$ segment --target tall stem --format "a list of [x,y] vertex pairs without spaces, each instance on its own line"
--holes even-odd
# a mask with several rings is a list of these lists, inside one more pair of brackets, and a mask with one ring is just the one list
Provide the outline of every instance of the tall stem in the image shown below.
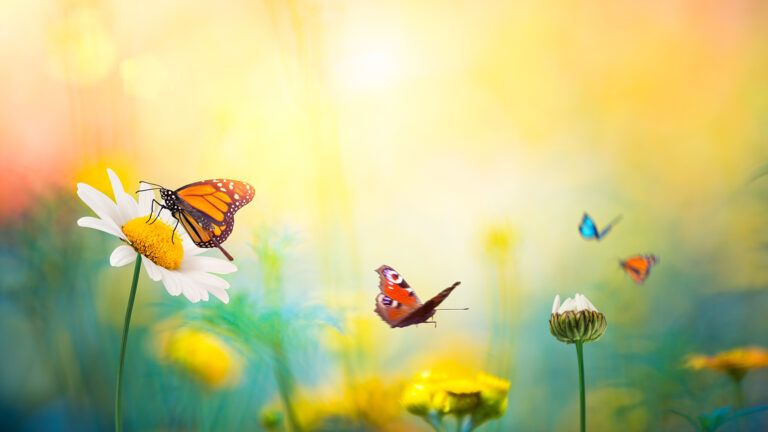
[[122,391],[122,381],[124,368],[126,348],[131,317],[137,288],[142,256],[138,254],[135,262],[133,278],[125,315],[122,338],[120,355],[120,359],[117,377],[115,404],[115,432],[122,432],[122,412],[121,407]]
[[[742,374],[737,376],[733,376],[734,389],[735,401],[735,411],[736,411],[746,408],[744,395],[742,386],[742,382],[744,375]],[[746,417],[742,417],[738,419],[738,430],[741,431],[747,430]]]
[[585,384],[584,377],[583,354],[583,342],[578,340],[575,344],[577,353],[579,373],[580,399],[580,432],[586,432],[586,420],[585,397]]

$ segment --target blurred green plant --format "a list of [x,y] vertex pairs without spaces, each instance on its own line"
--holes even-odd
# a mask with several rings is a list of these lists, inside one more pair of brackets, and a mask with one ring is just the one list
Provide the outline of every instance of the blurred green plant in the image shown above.
[[700,432],[714,432],[727,423],[739,419],[764,411],[768,411],[768,406],[757,406],[734,411],[731,407],[723,407],[715,409],[711,412],[698,415],[696,418],[682,412],[674,410],[668,410],[672,413],[686,419],[694,430]]

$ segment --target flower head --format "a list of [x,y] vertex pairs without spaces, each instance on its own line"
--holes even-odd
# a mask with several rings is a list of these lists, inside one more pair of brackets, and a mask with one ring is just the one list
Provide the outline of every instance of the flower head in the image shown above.
[[235,384],[241,375],[242,371],[242,360],[228,344],[214,334],[193,328],[183,327],[159,333],[159,355],[162,360],[179,368],[205,385],[209,388],[220,388]]
[[559,340],[566,343],[587,342],[594,341],[600,338],[605,332],[607,324],[604,314],[598,311],[586,297],[578,293],[572,298],[568,298],[561,304],[559,295],[556,296],[553,303],[551,316],[549,321],[551,333]]
[[[162,281],[167,291],[175,296],[183,293],[192,302],[209,299],[209,292],[227,304],[229,298],[226,290],[230,283],[210,273],[228,274],[235,271],[236,267],[227,261],[213,257],[197,256],[205,251],[195,245],[182,230],[175,229],[177,222],[165,211],[156,221],[150,222],[152,193],[148,191],[140,194],[138,202],[126,193],[119,178],[112,170],[107,169],[113,190],[115,202],[93,187],[83,183],[78,184],[77,194],[99,217],[82,217],[77,222],[79,226],[100,230],[121,239],[125,244],[117,247],[110,256],[111,266],[120,267],[134,262],[138,253],[145,257],[142,262],[150,278],[155,281]],[[142,183],[141,188],[147,187]]]
[[472,373],[468,371],[440,371],[426,370],[417,375],[404,390],[401,396],[401,404],[411,413],[421,417],[430,422],[447,415],[451,415],[460,418],[470,417],[472,426],[476,427],[488,420],[500,417],[506,411],[507,403],[507,395],[511,384],[507,380],[480,372]]
[[725,373],[737,380],[743,378],[746,373],[753,369],[762,368],[768,368],[768,350],[758,347],[744,347],[721,352],[711,356],[696,354],[689,356],[686,361],[685,366],[694,370],[700,370],[707,369]]

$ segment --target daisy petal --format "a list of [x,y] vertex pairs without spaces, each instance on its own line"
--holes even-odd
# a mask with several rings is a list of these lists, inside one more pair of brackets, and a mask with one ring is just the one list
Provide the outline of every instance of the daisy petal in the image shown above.
[[123,224],[136,217],[140,216],[138,210],[138,206],[135,200],[131,196],[126,193],[120,180],[113,170],[107,168],[107,170],[113,190],[114,195],[120,219],[117,223]]
[[187,278],[201,284],[208,286],[213,286],[225,289],[230,286],[229,282],[219,277],[204,271],[193,271],[185,270],[182,274]]
[[226,304],[229,302],[229,297],[227,291],[223,288],[215,286],[209,285],[204,288],[221,301]]
[[157,265],[147,258],[143,258],[143,263],[149,277],[154,281],[158,281],[162,279],[161,267],[157,266]]
[[128,264],[132,262],[136,259],[136,253],[132,247],[125,245],[121,245],[116,248],[112,253],[110,257],[110,264],[114,267],[120,267]]
[[179,296],[182,292],[182,285],[173,272],[161,269],[163,282],[167,292],[173,296]]
[[150,190],[145,190],[152,187],[152,186],[142,182],[140,184],[139,190],[143,190],[145,191],[137,193],[139,194],[138,203],[138,209],[140,214],[149,214],[152,209],[152,200],[154,197],[154,191]]
[[116,221],[118,217],[118,213],[116,204],[100,191],[87,184],[82,183],[78,183],[77,188],[78,186],[77,194],[85,204],[89,206],[100,219]]
[[83,217],[77,220],[77,226],[95,229],[115,236],[119,238],[124,239],[124,235],[120,229],[110,220],[101,219],[92,217]]
[[229,261],[222,259],[204,256],[190,256],[185,261],[183,265],[183,270],[208,272],[222,274],[228,274],[236,271],[237,267]]
[[199,288],[192,283],[186,283],[182,285],[182,290],[184,295],[187,299],[193,303],[200,302],[201,296],[199,292],[200,288]]

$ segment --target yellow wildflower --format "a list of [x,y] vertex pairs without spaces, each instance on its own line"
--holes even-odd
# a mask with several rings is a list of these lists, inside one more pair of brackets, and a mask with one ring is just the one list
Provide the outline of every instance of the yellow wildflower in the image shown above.
[[213,334],[205,331],[192,328],[183,327],[161,333],[159,340],[159,353],[162,360],[181,369],[211,389],[220,388],[234,385],[238,382],[242,372],[242,361],[240,356],[221,339]]
[[426,370],[417,375],[402,393],[401,403],[406,410],[432,424],[443,422],[442,418],[447,415],[455,416],[458,421],[469,422],[473,429],[488,420],[502,416],[506,410],[508,393],[510,384],[507,380],[480,372],[471,372],[467,370],[457,369],[452,371],[446,370]]
[[746,373],[753,369],[768,367],[768,350],[758,347],[743,347],[721,352],[711,356],[695,354],[688,357],[685,364],[686,367],[695,370],[709,369],[725,373],[737,380],[743,378]]

